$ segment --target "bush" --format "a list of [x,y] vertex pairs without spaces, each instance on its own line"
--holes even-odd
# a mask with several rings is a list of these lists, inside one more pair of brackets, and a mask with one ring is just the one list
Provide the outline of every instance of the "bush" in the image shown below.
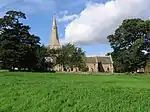
[[89,70],[89,68],[88,67],[84,67],[82,70],[82,72],[88,72]]

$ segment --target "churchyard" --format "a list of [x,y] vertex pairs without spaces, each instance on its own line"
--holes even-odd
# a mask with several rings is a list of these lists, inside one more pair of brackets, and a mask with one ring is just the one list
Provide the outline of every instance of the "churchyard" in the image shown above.
[[120,76],[119,74],[109,75],[87,75],[73,74],[75,75],[70,74],[50,73],[40,73],[18,72],[0,72],[0,112],[111,112],[148,112],[150,109],[150,85],[149,87],[150,80],[150,76],[144,74],[139,76],[131,75],[130,76],[126,75]]

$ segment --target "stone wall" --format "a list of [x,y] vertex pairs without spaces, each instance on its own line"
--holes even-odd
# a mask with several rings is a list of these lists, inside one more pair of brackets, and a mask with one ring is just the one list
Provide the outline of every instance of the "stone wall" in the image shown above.
[[114,72],[112,71],[113,69],[113,65],[111,64],[102,64],[103,67],[105,72]]
[[[65,71],[64,70],[62,66],[58,65],[54,67],[55,72],[56,71],[66,72],[79,72],[79,70],[76,66],[76,68],[67,68],[67,70]],[[87,71],[90,72],[99,72],[98,67],[98,63],[87,63],[87,66],[89,70]],[[102,64],[102,66],[104,70],[104,72],[114,73],[113,72],[113,65],[111,64]]]
[[88,63],[87,65],[89,69],[89,72],[98,72],[98,64]]
[[[88,63],[87,65],[89,69],[89,72],[99,72],[98,68],[98,64]],[[111,64],[102,64],[102,65],[104,72],[108,72],[113,73],[113,65]]]

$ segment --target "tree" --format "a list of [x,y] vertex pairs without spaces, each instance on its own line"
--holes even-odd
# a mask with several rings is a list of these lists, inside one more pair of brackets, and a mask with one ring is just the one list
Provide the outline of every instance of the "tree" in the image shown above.
[[[13,15],[13,11],[8,11],[4,17],[0,19],[1,20],[0,23],[0,33],[1,31],[0,38],[0,43],[1,49],[0,47],[1,55],[1,61],[3,62],[3,66],[10,69],[11,68],[16,66],[16,68],[18,64],[19,66],[19,52],[17,52],[18,46],[20,40],[19,39],[16,35],[17,31],[15,31],[16,29],[14,30],[16,24],[18,24],[18,19],[17,18],[21,18],[25,18],[26,17],[22,14],[18,14],[18,16],[16,13],[16,16]],[[19,13],[21,13],[20,11]],[[16,19],[15,16],[16,18],[17,15],[17,17]]]
[[[139,19],[127,19],[125,20],[124,20],[121,26],[119,26],[118,30],[117,28],[114,34],[110,35],[107,37],[110,43],[110,44],[114,51],[111,53],[114,63],[115,71],[120,72],[131,72],[135,71],[140,68],[145,67],[147,58],[150,52],[150,46],[149,42],[150,38],[150,20],[146,20],[146,21]],[[146,52],[148,53],[143,53]]]
[[41,46],[39,46],[37,50],[37,54],[36,52],[38,60],[38,61],[36,65],[35,71],[41,71],[39,72],[46,71],[49,69],[47,68],[52,68],[53,64],[52,65],[51,61],[47,61],[46,58],[47,57],[49,56],[48,49],[43,45]]
[[50,57],[49,61],[51,61],[52,65],[55,66],[58,64],[58,56],[60,53],[60,49],[48,49],[48,56]]
[[146,73],[150,73],[150,56],[149,56],[146,63],[145,71]]
[[22,68],[28,68],[28,70],[34,69],[37,62],[37,58],[36,51],[40,43],[40,38],[34,35],[30,34],[29,29],[30,31],[30,27],[25,25],[19,21],[22,19],[26,19],[26,17],[24,13],[15,11],[8,11],[4,17],[0,18],[0,50],[1,54],[0,55],[0,59],[2,62],[3,68],[11,69],[16,67],[21,69]]
[[82,50],[82,49],[77,47],[73,44],[69,44],[71,43],[64,45],[59,49],[57,50],[52,49],[54,50],[51,50],[51,54],[56,54],[52,56],[54,57],[53,60],[55,57],[56,61],[56,65],[58,64],[62,66],[63,66],[64,69],[73,68],[78,67],[79,69],[83,69],[81,68],[85,67],[85,54]]

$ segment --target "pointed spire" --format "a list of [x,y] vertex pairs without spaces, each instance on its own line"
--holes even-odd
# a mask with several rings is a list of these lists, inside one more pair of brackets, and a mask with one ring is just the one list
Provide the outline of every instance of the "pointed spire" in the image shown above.
[[50,49],[56,49],[60,48],[59,37],[58,39],[57,25],[55,13],[54,12],[53,19],[52,27],[51,34],[51,39],[50,37],[49,45]]
[[53,27],[57,27],[56,21],[56,17],[54,12],[53,17]]

